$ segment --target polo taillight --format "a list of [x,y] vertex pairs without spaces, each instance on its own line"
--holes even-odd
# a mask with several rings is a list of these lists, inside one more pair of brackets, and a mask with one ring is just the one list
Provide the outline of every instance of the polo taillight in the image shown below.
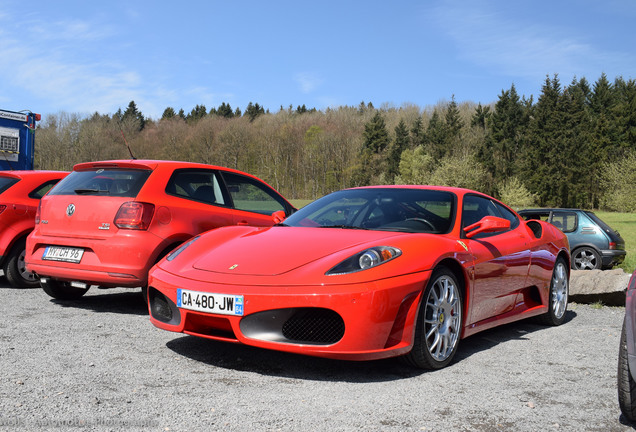
[[610,242],[609,245],[609,249],[612,250],[616,249],[617,246],[615,242]]
[[38,204],[38,205],[35,216],[35,223],[36,225],[40,223],[41,207],[41,200]]
[[122,204],[118,211],[114,221],[115,224],[118,228],[123,229],[146,230],[150,225],[154,212],[155,205],[149,203],[135,202],[127,202]]

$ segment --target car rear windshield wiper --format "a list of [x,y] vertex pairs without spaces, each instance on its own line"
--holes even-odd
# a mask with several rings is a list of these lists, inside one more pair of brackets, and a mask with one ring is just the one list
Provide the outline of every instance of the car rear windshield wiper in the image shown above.
[[103,190],[91,188],[78,188],[74,190],[75,193],[80,195],[87,194],[98,194],[102,192],[107,193],[109,192],[107,190]]

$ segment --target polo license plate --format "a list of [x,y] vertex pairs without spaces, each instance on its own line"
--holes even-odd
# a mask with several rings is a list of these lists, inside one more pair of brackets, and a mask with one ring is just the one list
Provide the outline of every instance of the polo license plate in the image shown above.
[[53,246],[47,246],[44,251],[42,259],[45,260],[60,261],[74,263],[78,263],[80,262],[84,252],[84,249],[80,248],[67,247]]
[[243,315],[243,295],[231,295],[200,292],[182,289],[177,289],[177,307],[207,313],[239,316]]

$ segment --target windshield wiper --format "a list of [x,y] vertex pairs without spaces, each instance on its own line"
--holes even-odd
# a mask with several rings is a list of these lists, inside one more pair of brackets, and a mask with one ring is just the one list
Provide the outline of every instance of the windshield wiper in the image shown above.
[[344,225],[324,225],[322,226],[317,227],[320,228],[335,228],[346,229],[365,230],[370,230],[367,228],[362,227],[358,226]]
[[80,195],[87,194],[98,194],[102,192],[107,193],[109,192],[106,190],[95,189],[87,188],[79,188],[74,190],[75,193]]

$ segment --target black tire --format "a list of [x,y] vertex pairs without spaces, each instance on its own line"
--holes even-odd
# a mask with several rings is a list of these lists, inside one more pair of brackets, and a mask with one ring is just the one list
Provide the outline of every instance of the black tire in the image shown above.
[[11,250],[6,258],[5,264],[3,270],[6,277],[10,285],[17,288],[34,288],[40,285],[38,276],[33,273],[26,270],[25,261],[26,248],[24,240],[16,244]]
[[602,265],[601,255],[593,248],[585,246],[587,247],[582,247],[575,250],[572,255],[572,268],[576,270],[586,270],[601,269]]
[[620,407],[622,413],[628,420],[632,422],[636,420],[636,383],[633,379],[629,368],[627,344],[626,323],[624,319],[621,335],[619,348],[618,365],[617,381],[618,393],[618,399]]
[[91,287],[83,288],[78,288],[71,286],[69,282],[65,282],[52,279],[47,279],[40,282],[42,289],[50,296],[59,300],[73,300],[81,298],[89,289]]
[[567,310],[569,293],[569,275],[566,261],[560,256],[555,262],[555,264],[552,275],[548,300],[548,312],[538,317],[539,321],[543,324],[547,325],[556,326],[561,325],[565,320]]
[[414,342],[412,350],[403,357],[406,362],[416,367],[424,369],[439,369],[448,365],[456,354],[459,344],[463,320],[463,300],[460,285],[454,273],[445,267],[439,267],[434,270],[422,298],[416,324]]

